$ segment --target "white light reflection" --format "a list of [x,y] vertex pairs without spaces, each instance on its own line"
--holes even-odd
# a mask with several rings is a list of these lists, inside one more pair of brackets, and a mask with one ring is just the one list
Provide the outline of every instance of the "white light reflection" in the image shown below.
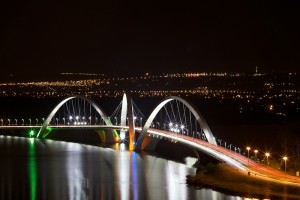
[[76,153],[75,155],[71,154],[70,153],[67,157],[67,162],[66,173],[68,174],[67,179],[68,177],[68,186],[69,198],[72,199],[76,200],[87,199],[87,195],[85,191],[87,191],[86,186],[87,188],[87,182],[84,177],[82,171],[83,171],[82,166],[82,157],[79,153],[83,148],[79,145],[81,144],[71,143],[66,143],[66,149],[69,151],[75,151]]
[[120,151],[125,151],[126,150],[126,146],[125,143],[120,143]]
[[[130,165],[129,167],[130,162],[128,160],[128,153],[125,151],[120,151],[120,153],[121,154],[117,155],[119,159],[117,171],[118,172],[117,176],[119,177],[120,198],[122,200],[126,200],[130,199],[129,192],[130,173],[129,169]],[[122,144],[120,144],[120,148],[122,148]],[[124,147],[125,149],[125,145],[124,143]]]
[[[172,200],[177,199],[181,199],[181,197],[179,197],[179,194],[181,194],[180,188],[178,188],[178,184],[179,185],[176,179],[175,178],[175,173],[175,169],[177,165],[173,165],[175,164],[171,161],[169,161],[167,162],[166,173],[167,187],[168,199]],[[175,181],[173,180],[175,179]]]

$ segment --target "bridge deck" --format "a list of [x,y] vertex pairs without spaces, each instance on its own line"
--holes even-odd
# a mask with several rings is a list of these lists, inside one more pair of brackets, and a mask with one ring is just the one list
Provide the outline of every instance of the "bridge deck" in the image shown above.
[[242,171],[246,173],[250,172],[250,174],[254,175],[261,178],[278,181],[293,184],[300,185],[300,178],[295,176],[288,175],[280,171],[275,170],[271,168],[256,162],[251,159],[248,160],[248,158],[235,152],[225,148],[209,143],[205,141],[193,138],[183,135],[171,133],[167,131],[158,130],[154,129],[150,129],[148,132],[149,134],[153,134],[179,142],[190,146],[206,153]]

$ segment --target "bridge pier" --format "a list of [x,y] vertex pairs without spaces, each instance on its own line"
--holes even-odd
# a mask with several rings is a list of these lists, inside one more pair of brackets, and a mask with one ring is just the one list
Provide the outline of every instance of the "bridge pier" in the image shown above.
[[[128,120],[129,134],[129,150],[132,151],[134,150],[135,134],[135,128],[133,112],[133,106],[131,97],[129,93],[125,92],[123,96],[122,104],[121,119],[121,126],[126,126],[126,120]],[[119,135],[124,134],[121,130],[121,134]]]

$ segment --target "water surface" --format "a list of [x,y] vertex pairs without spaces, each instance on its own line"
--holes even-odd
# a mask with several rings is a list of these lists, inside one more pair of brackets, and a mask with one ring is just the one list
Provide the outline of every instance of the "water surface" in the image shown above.
[[194,162],[193,158],[186,158],[186,163],[180,163],[157,157],[123,150],[123,146],[119,144],[115,146],[115,149],[74,143],[49,140],[43,141],[31,138],[22,138],[7,136],[0,136],[0,199],[29,199],[33,200],[40,199],[70,199],[74,200],[91,199],[151,199],[155,200],[160,199],[180,200],[187,199],[210,199],[214,200],[223,199],[238,200],[243,198],[240,197],[228,196],[210,189],[200,189],[188,186],[185,182],[186,176],[195,174],[195,169],[191,167]]

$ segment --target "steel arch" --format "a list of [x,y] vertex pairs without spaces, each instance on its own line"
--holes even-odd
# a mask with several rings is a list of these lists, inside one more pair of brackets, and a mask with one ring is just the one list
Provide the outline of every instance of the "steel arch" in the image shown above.
[[193,114],[199,123],[201,128],[202,128],[205,135],[209,143],[217,145],[215,138],[212,133],[207,123],[201,113],[196,108],[193,104],[188,101],[180,97],[174,96],[169,96],[171,97],[167,97],[159,103],[155,109],[154,109],[149,117],[146,122],[139,136],[136,147],[135,148],[136,151],[142,150],[142,144],[147,133],[154,119],[163,106],[167,104],[169,102],[175,100],[177,100],[184,104]]
[[73,96],[66,98],[59,103],[51,112],[44,122],[37,135],[37,139],[41,134],[43,134],[46,129],[47,129],[48,125],[58,110],[67,102],[72,99],[77,98],[82,99],[86,101],[92,105],[94,109],[98,112],[103,119],[106,125],[112,125],[111,121],[110,120],[97,103],[92,100],[85,97],[78,95],[74,95],[76,96]]

